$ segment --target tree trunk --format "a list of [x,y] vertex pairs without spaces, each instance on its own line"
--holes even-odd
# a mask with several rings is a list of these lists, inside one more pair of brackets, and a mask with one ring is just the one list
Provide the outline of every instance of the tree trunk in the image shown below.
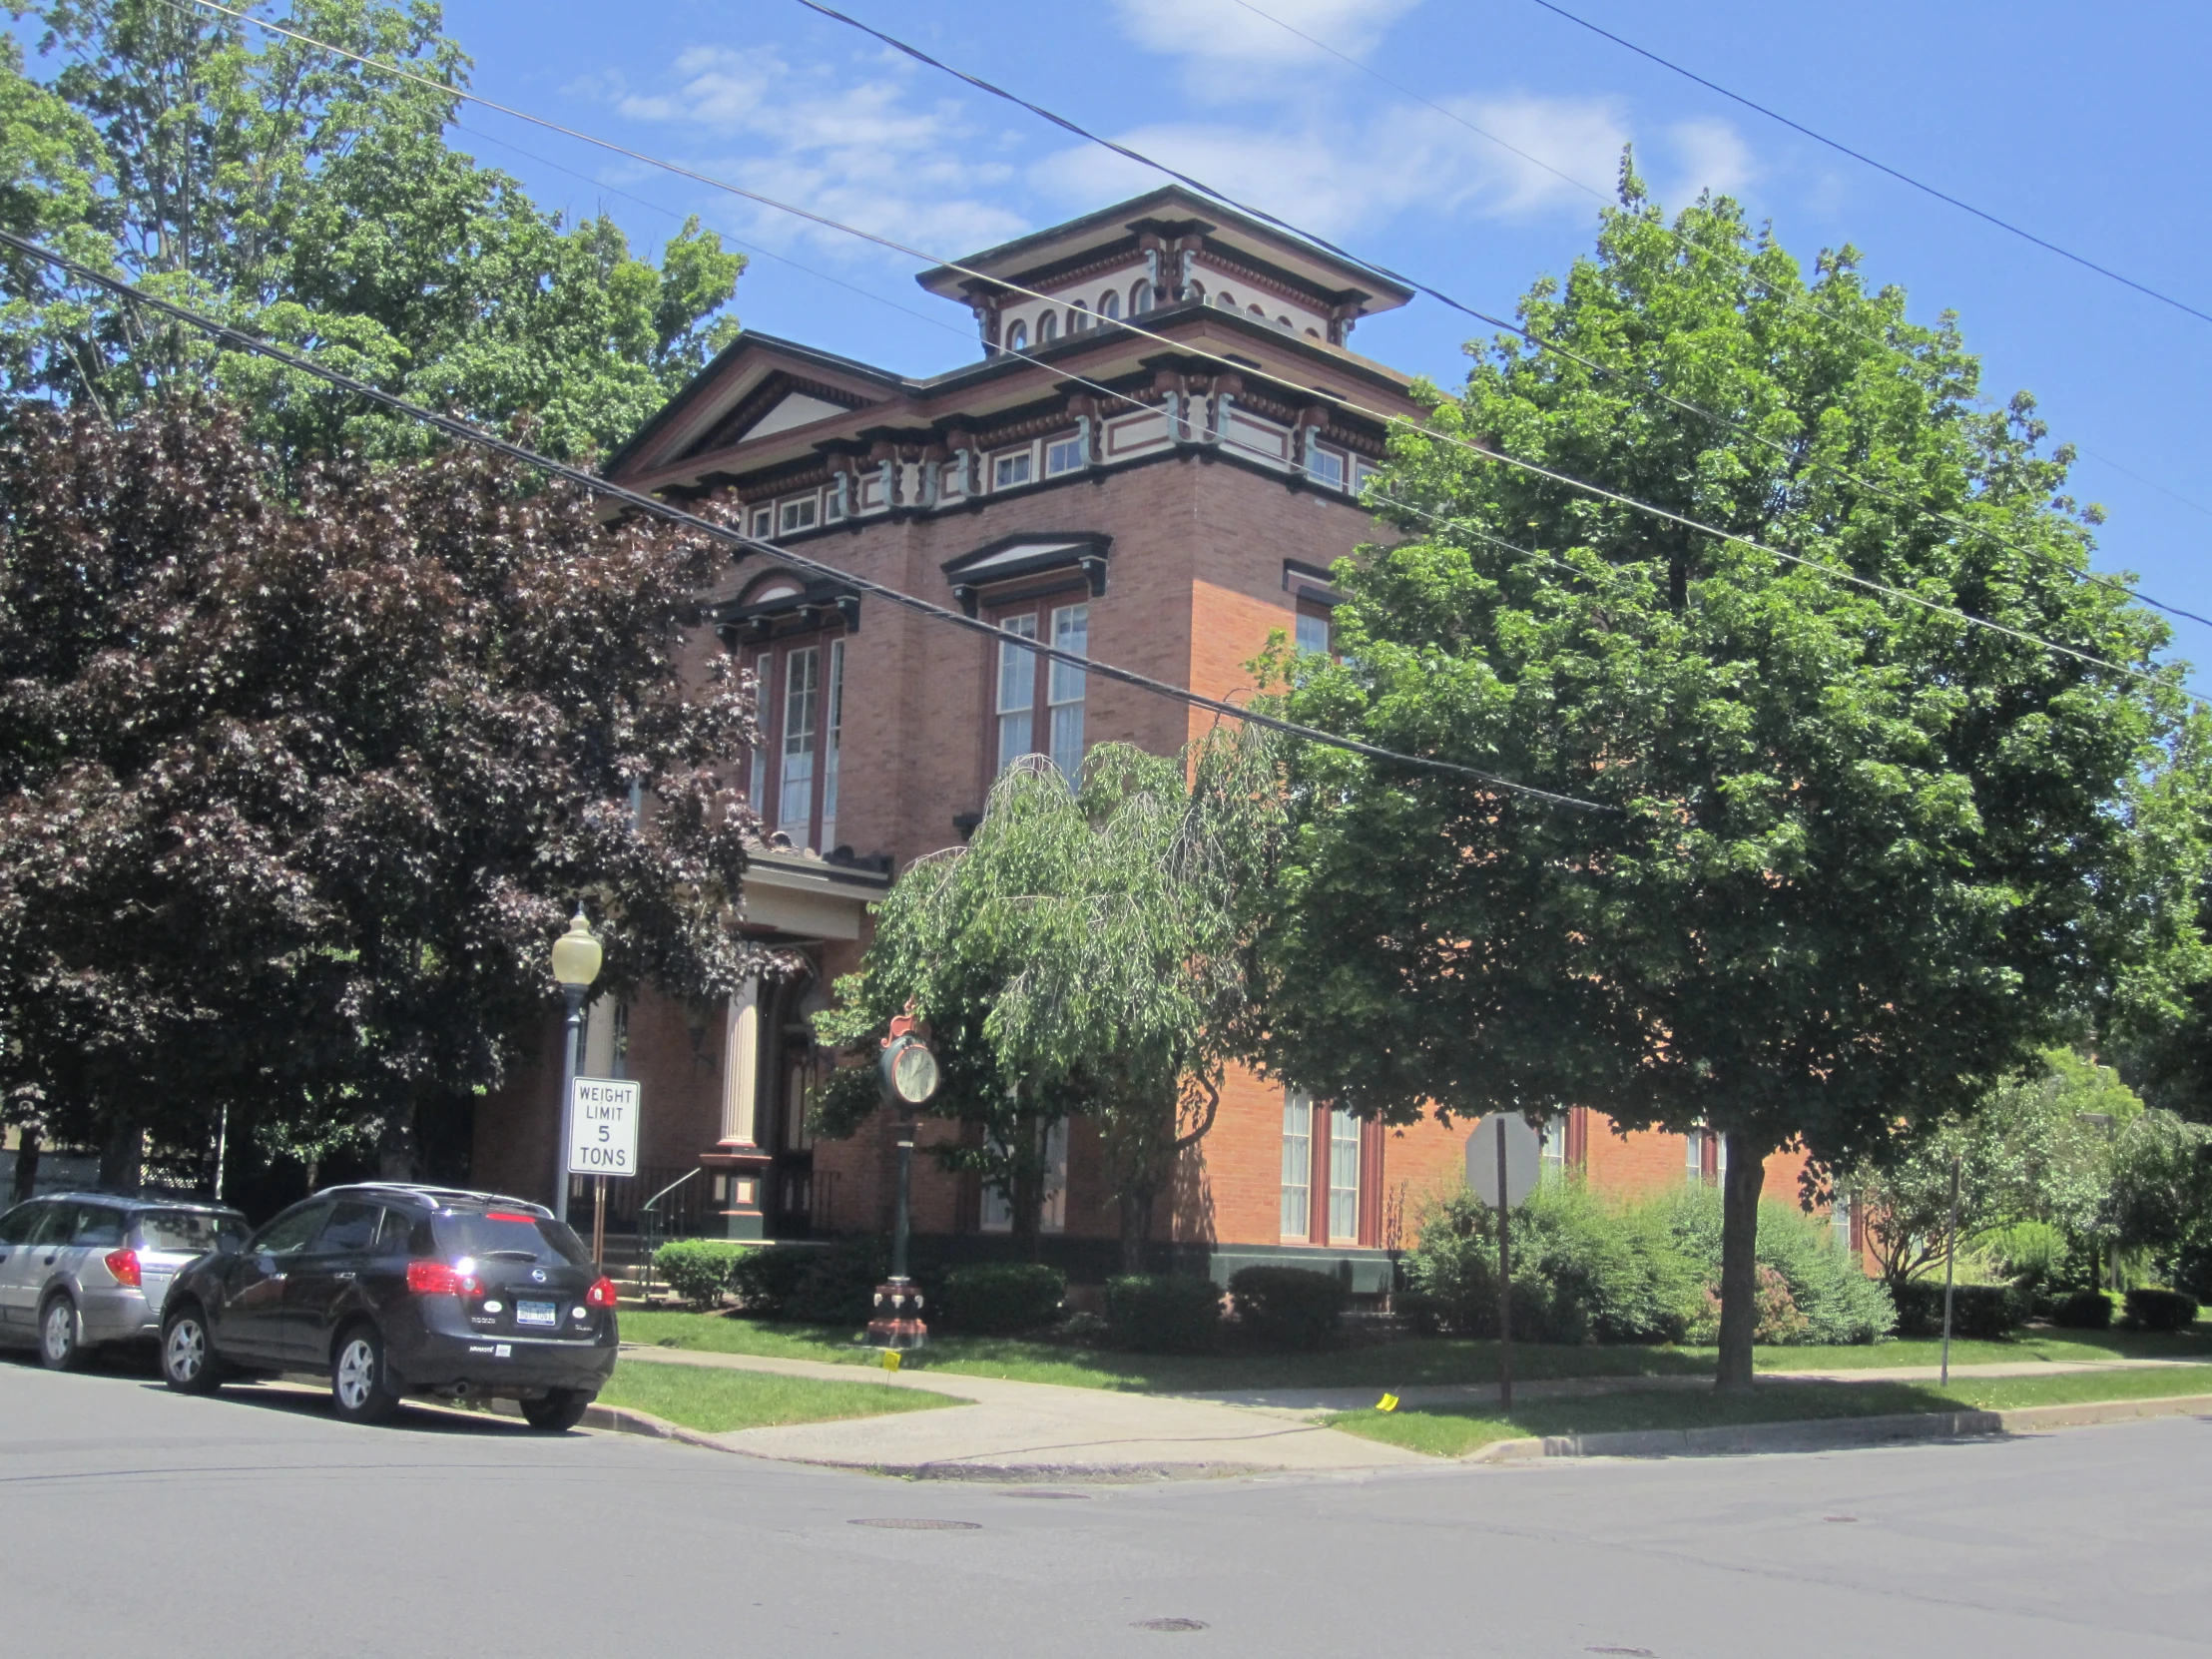
[[411,1102],[387,1114],[380,1127],[378,1138],[378,1173],[381,1181],[412,1182],[418,1178],[417,1139],[415,1129],[415,1107]]
[[1137,1275],[1147,1272],[1147,1247],[1151,1231],[1154,1197],[1152,1187],[1146,1185],[1126,1187],[1121,1194],[1119,1203],[1122,1271],[1126,1274]]
[[1727,1168],[1723,1188],[1724,1220],[1722,1247],[1719,1358],[1716,1385],[1721,1392],[1750,1391],[1754,1381],[1753,1347],[1758,1315],[1757,1228],[1764,1177],[1764,1155],[1753,1153],[1751,1138],[1734,1132],[1726,1135]]
[[13,1176],[12,1205],[27,1202],[34,1194],[43,1143],[42,1127],[35,1123],[22,1125]]
[[144,1130],[137,1120],[118,1109],[110,1117],[101,1155],[100,1178],[103,1189],[110,1192],[136,1194],[142,1186],[145,1149]]
[[1011,1151],[1013,1178],[1009,1195],[1011,1234],[1020,1255],[1033,1262],[1041,1257],[1041,1211],[1043,1200],[1042,1138],[1040,1116],[1031,1110],[1016,1113]]

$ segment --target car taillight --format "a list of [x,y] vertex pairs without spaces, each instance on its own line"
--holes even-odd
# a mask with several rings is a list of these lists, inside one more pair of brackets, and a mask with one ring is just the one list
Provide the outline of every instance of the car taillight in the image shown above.
[[142,1270],[137,1251],[126,1248],[108,1253],[104,1258],[104,1264],[119,1284],[131,1288],[142,1288]]
[[407,1288],[412,1293],[480,1298],[490,1293],[479,1275],[463,1273],[447,1263],[428,1260],[409,1261],[407,1272]]
[[595,1308],[611,1309],[617,1306],[618,1294],[614,1281],[602,1276],[590,1286],[585,1299],[588,1306]]

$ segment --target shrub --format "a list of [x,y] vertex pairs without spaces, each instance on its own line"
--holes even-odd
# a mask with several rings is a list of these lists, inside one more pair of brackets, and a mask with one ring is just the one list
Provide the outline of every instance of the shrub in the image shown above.
[[1999,1276],[2021,1286],[2031,1294],[2042,1291],[2060,1278],[2066,1268],[2068,1249],[2065,1239],[2055,1228],[2043,1223],[2026,1222],[1999,1229],[1983,1237],[1979,1244]]
[[1341,1280],[1333,1274],[1292,1267],[1256,1266],[1241,1269],[1231,1277],[1229,1288],[1241,1327],[1263,1345],[1288,1349],[1312,1349],[1326,1346],[1337,1326],[1348,1294]]
[[[2000,1340],[2026,1321],[2032,1311],[2032,1296],[2019,1285],[1954,1285],[1952,1293],[1952,1336],[1977,1340]],[[1899,1335],[1914,1338],[1933,1338],[1941,1336],[1944,1293],[1941,1282],[1922,1278],[1892,1289],[1897,1311]]]
[[730,1285],[746,1313],[765,1319],[784,1319],[801,1280],[825,1254],[820,1248],[796,1245],[755,1246],[739,1257],[730,1272]]
[[2176,1331],[2192,1325],[2196,1320],[2199,1306],[2195,1298],[2177,1291],[2144,1287],[2129,1290],[2125,1295],[2126,1324],[2137,1329],[2155,1331]]
[[1221,1288],[1207,1280],[1177,1275],[1130,1275],[1109,1279],[1105,1289],[1105,1318],[1110,1342],[1117,1348],[1154,1353],[1192,1353],[1206,1351],[1217,1339],[1220,1323]]
[[659,1247],[654,1256],[655,1270],[677,1296],[696,1309],[704,1310],[719,1307],[725,1290],[729,1288],[736,1263],[748,1248],[738,1241],[703,1239],[674,1240]]
[[[864,1235],[839,1239],[827,1250],[815,1250],[807,1270],[799,1276],[786,1305],[786,1318],[810,1323],[859,1325],[871,1318],[874,1291],[889,1275],[888,1241],[878,1236]],[[937,1298],[927,1295],[924,1304],[925,1316]]]
[[[1869,1344],[1889,1335],[1896,1323],[1896,1311],[1883,1284],[1866,1276],[1857,1257],[1837,1245],[1832,1227],[1789,1205],[1770,1201],[1761,1204],[1756,1247],[1759,1264],[1780,1274],[1804,1326],[1785,1322],[1797,1334],[1785,1340],[1808,1344]],[[1705,1286],[1718,1287],[1723,1204],[1717,1190],[1701,1188],[1682,1192],[1666,1202],[1670,1230],[1695,1265]]]
[[2099,1330],[2110,1327],[2112,1312],[2111,1303],[2106,1293],[2096,1290],[2072,1292],[2054,1302],[2051,1316],[2052,1323],[2065,1328]]
[[1033,1330],[1056,1321],[1067,1284],[1060,1270],[1041,1263],[999,1263],[964,1267],[950,1271],[943,1283],[941,1315],[947,1325],[960,1331],[982,1335],[1008,1335]]

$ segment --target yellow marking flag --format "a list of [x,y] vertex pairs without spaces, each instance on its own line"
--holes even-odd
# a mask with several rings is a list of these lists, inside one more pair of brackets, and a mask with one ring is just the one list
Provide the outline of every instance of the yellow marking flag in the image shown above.
[[1383,1412],[1394,1411],[1399,1404],[1399,1397],[1393,1393],[1384,1392],[1376,1408]]
[[900,1370],[901,1362],[901,1356],[898,1352],[890,1350],[883,1350],[881,1357],[881,1367],[887,1372],[896,1372]]

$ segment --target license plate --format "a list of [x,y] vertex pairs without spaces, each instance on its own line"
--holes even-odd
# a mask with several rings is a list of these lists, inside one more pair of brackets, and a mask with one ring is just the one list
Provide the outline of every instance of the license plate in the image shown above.
[[558,1303],[540,1301],[518,1300],[515,1307],[517,1325],[525,1326],[555,1327],[558,1323]]

